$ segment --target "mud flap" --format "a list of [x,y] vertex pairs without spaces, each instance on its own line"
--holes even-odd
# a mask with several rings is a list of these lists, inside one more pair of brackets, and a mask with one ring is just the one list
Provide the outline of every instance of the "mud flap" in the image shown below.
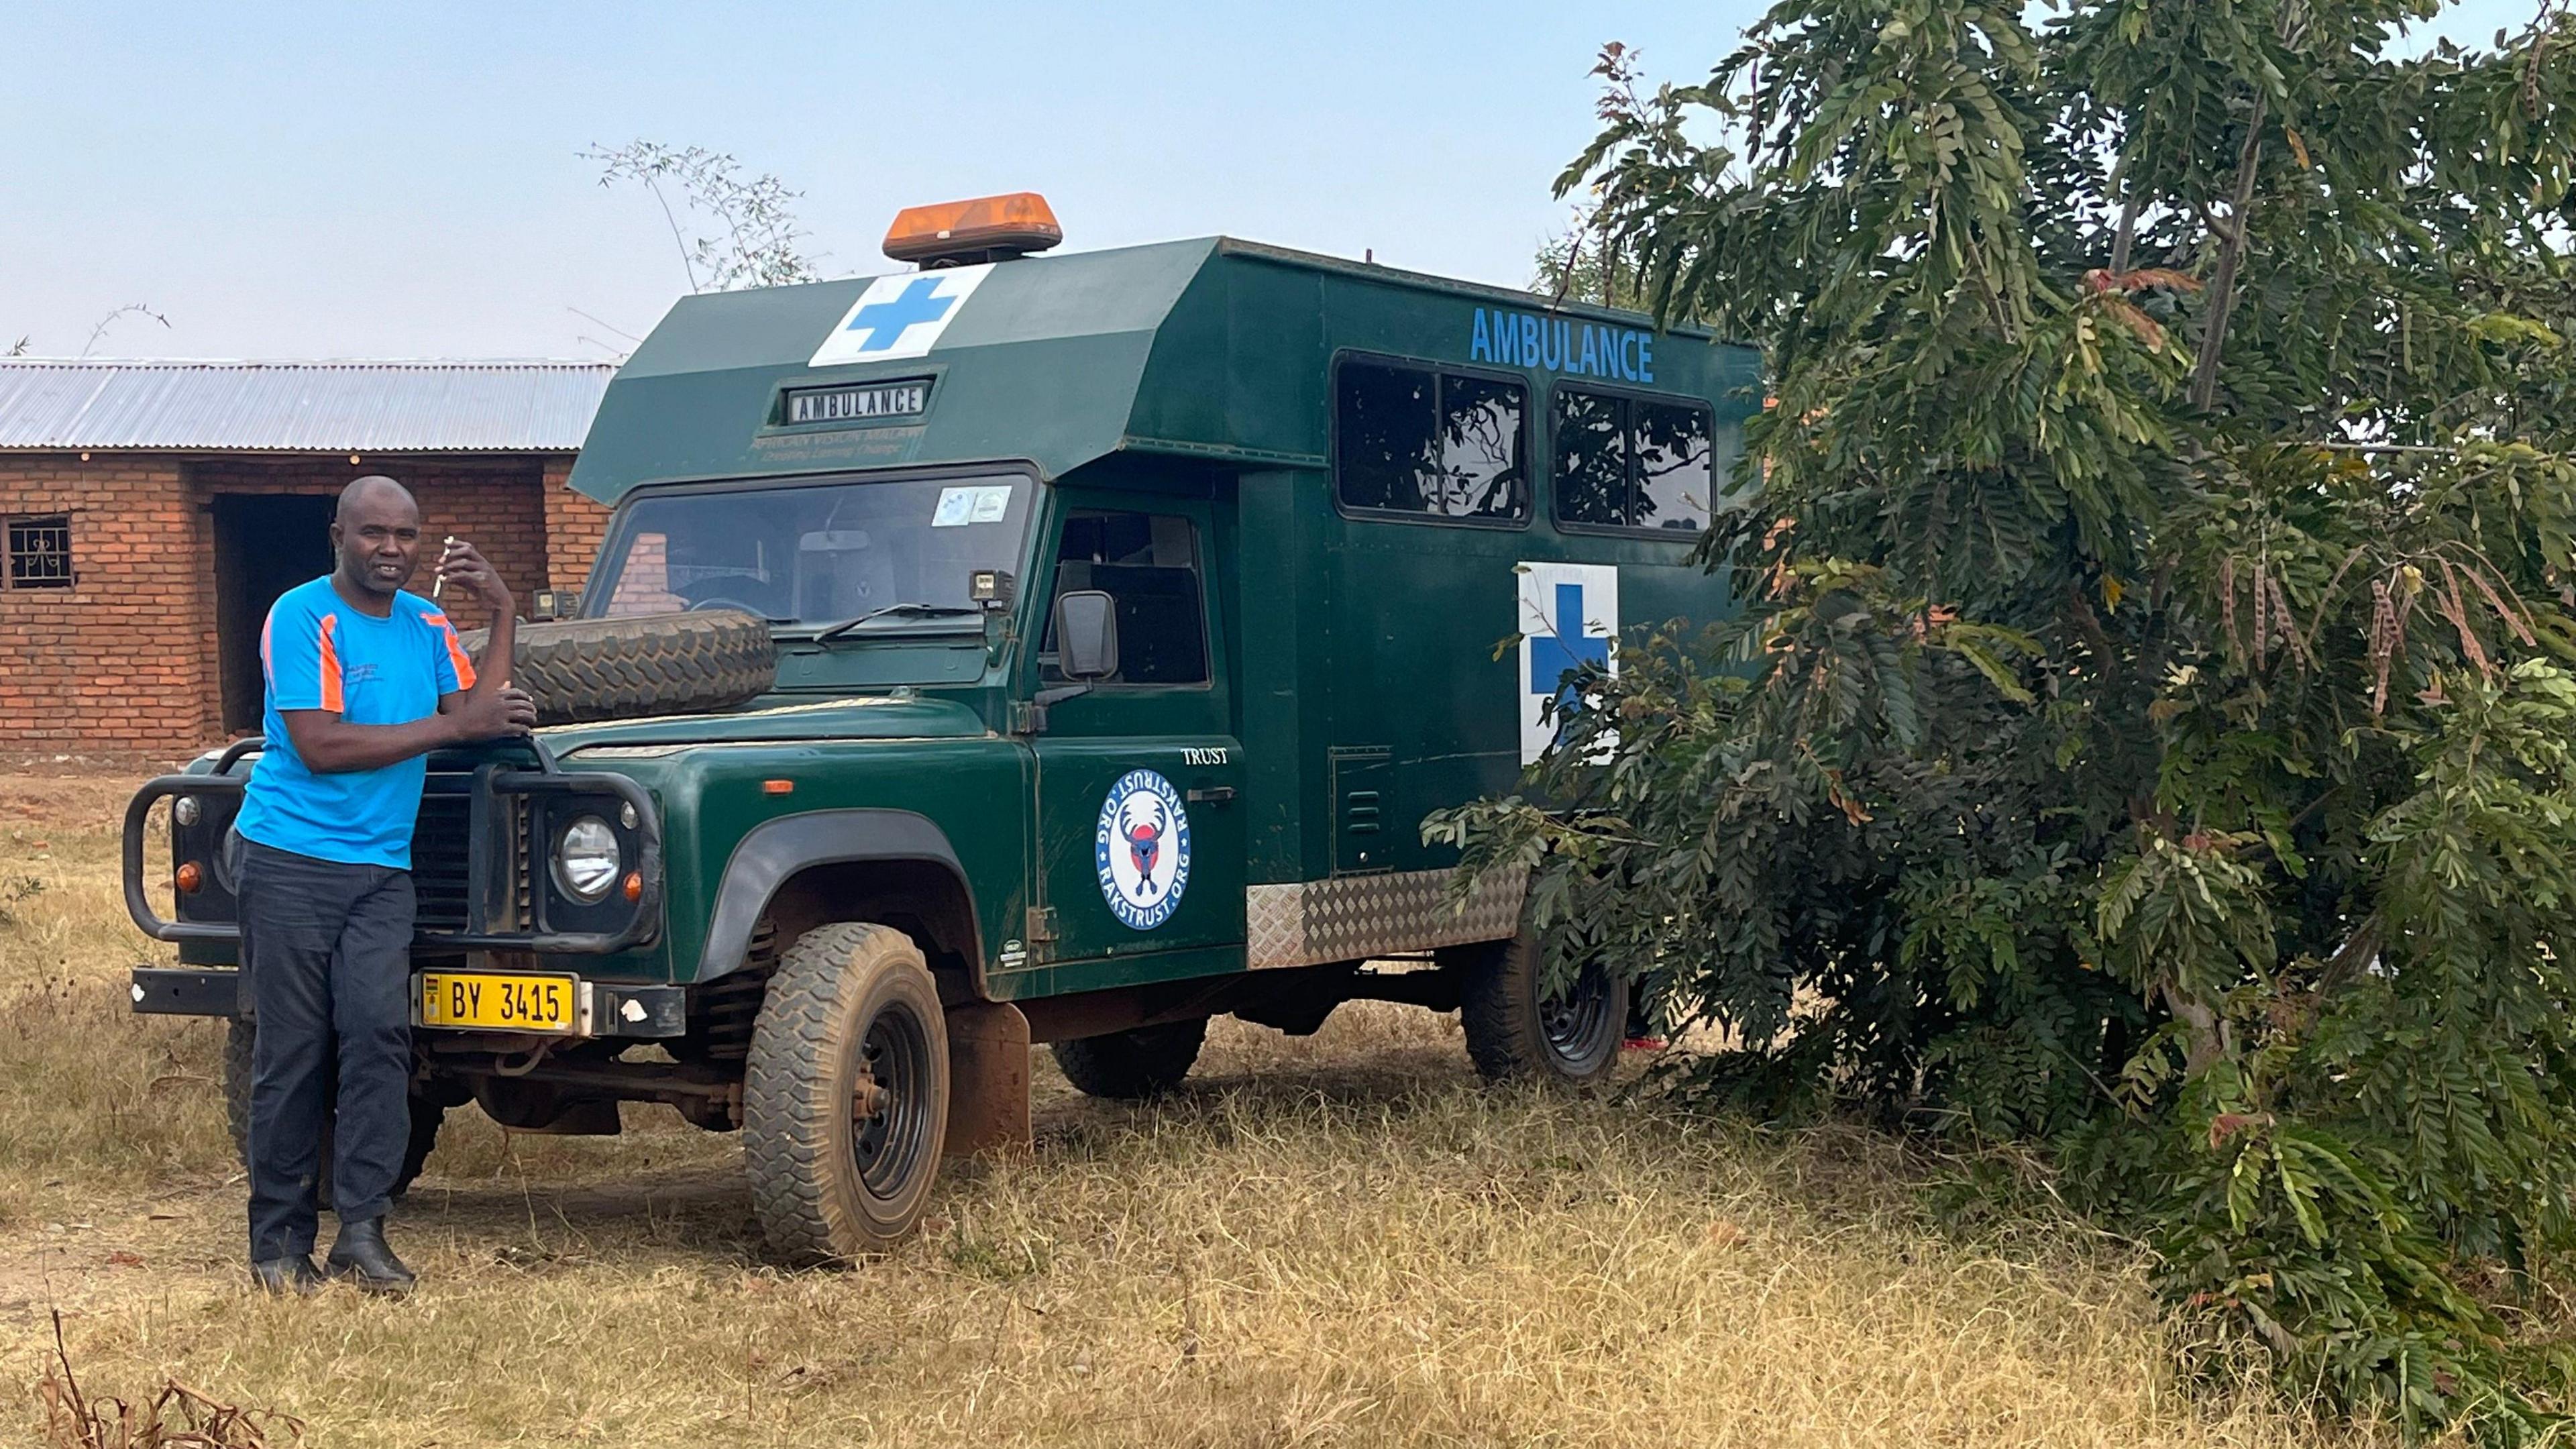
[[1023,1150],[1032,1144],[1030,1096],[1030,1027],[1024,1014],[1012,1003],[967,1002],[945,1007],[951,1078],[949,1111],[942,1153],[951,1158]]

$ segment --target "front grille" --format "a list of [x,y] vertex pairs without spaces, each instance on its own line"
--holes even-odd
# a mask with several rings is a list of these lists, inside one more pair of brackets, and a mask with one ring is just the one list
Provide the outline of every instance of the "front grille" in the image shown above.
[[470,798],[464,795],[428,794],[422,800],[412,844],[412,880],[417,903],[416,930],[422,933],[453,933],[465,930],[470,882]]
[[523,798],[509,797],[504,803],[516,816],[511,834],[522,867],[514,871],[514,921],[523,927],[533,929],[537,923],[533,893],[533,871],[525,866],[540,859],[534,837],[536,813]]
[[[454,933],[468,930],[468,905],[472,882],[470,795],[432,790],[422,798],[412,845],[412,873],[416,902],[416,931],[420,933]],[[493,931],[520,929],[533,922],[527,871],[514,868],[516,882],[512,897],[486,925]],[[528,809],[522,796],[501,796],[499,806],[513,817],[506,837],[516,842],[519,862],[529,858]]]

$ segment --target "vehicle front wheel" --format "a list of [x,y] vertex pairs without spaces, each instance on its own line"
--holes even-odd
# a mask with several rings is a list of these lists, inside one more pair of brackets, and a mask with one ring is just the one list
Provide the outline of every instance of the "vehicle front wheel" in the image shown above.
[[1073,1086],[1090,1097],[1135,1100],[1157,1097],[1177,1087],[1191,1070],[1203,1044],[1208,1020],[1198,1018],[1084,1038],[1055,1041],[1050,1048],[1060,1069]]
[[[256,1022],[235,1018],[229,1020],[222,1081],[228,1126],[240,1165],[248,1169],[248,1147],[256,1040]],[[409,1100],[409,1133],[404,1157],[390,1195],[401,1199],[422,1172],[443,1125],[445,1107],[439,1102],[423,1096],[415,1089]],[[332,1114],[326,1113],[317,1166],[317,1206],[330,1209],[333,1137]]]
[[1514,939],[1455,948],[1445,954],[1463,974],[1462,1024],[1469,1052],[1480,1074],[1489,1080],[1534,1080],[1562,1086],[1584,1086],[1606,1079],[1614,1068],[1628,1009],[1630,983],[1588,963],[1565,991],[1545,993],[1541,954],[1534,934],[1526,930]]
[[783,955],[766,991],[754,1029],[744,1088],[744,1151],[755,1207],[771,1249],[796,1265],[840,1264],[892,1246],[912,1230],[927,1203],[946,1130],[950,1075],[945,1024],[935,982],[917,945],[900,931],[869,923],[835,923],[804,933]]

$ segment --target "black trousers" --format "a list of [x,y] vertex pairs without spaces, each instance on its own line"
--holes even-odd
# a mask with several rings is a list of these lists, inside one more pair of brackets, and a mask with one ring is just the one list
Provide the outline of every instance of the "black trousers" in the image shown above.
[[242,957],[257,1021],[248,1151],[250,1247],[254,1261],[309,1253],[315,1244],[317,1166],[325,1128],[332,1132],[334,1212],[343,1223],[379,1217],[387,1210],[409,1136],[410,1014],[409,949],[414,931],[415,897],[408,871],[320,860],[243,840],[239,874]]

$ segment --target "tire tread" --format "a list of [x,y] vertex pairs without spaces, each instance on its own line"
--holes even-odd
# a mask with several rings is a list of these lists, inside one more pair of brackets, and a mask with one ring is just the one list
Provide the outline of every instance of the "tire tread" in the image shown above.
[[[1617,1055],[1614,1048],[1601,1071],[1588,1077],[1572,1074],[1546,1040],[1538,1008],[1539,975],[1543,968],[1536,938],[1526,931],[1510,939],[1460,948],[1459,967],[1464,973],[1460,1019],[1469,1055],[1480,1076],[1491,1082],[1539,1081],[1561,1086],[1582,1086],[1608,1077]],[[1612,977],[1612,999],[1606,1013],[1613,1031],[1624,1023],[1629,988],[1624,979]]]
[[1205,1017],[1089,1037],[1055,1041],[1049,1047],[1066,1079],[1087,1096],[1119,1100],[1142,1100],[1160,1096],[1177,1087],[1192,1069],[1203,1045],[1207,1024]]
[[[516,635],[511,678],[535,699],[540,725],[555,725],[655,715],[705,712],[734,706],[768,691],[775,682],[775,647],[766,619],[728,609],[521,624]],[[478,653],[488,641],[488,629],[461,636],[469,653]]]
[[[921,953],[910,937],[889,927],[868,923],[834,923],[804,933],[781,957],[762,1002],[746,1067],[744,1094],[744,1155],[754,1203],[772,1250],[799,1267],[839,1263],[889,1245],[909,1223],[892,1233],[869,1224],[832,1190],[837,1146],[832,1115],[848,1113],[848,1104],[834,1097],[837,1057],[857,1047],[847,1034],[866,1025],[850,1021],[855,1005],[881,973],[908,970],[930,981]],[[945,1050],[934,987],[929,995],[934,1053]],[[937,1168],[938,1146],[934,1139],[919,1195]],[[944,1098],[932,1134],[944,1125]]]

